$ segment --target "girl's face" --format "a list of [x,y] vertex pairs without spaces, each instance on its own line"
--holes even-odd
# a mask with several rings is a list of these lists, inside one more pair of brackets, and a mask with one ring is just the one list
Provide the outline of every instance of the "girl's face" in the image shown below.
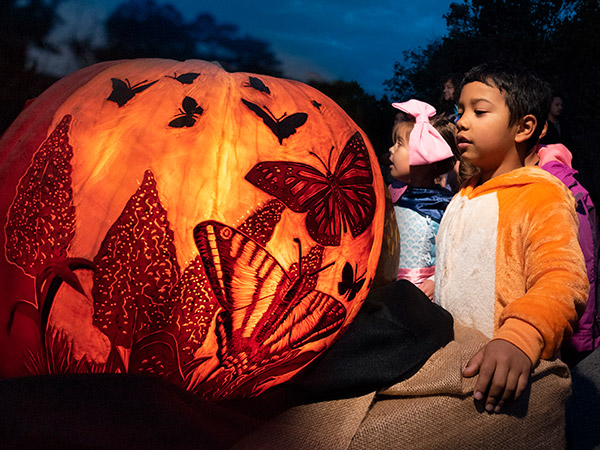
[[402,122],[397,125],[395,140],[395,144],[389,149],[390,169],[390,173],[393,178],[406,183],[410,181],[409,151],[408,147],[410,134],[415,124],[411,122]]
[[444,83],[443,88],[443,97],[445,101],[449,101],[453,100],[455,92],[455,88],[451,80],[448,80]]

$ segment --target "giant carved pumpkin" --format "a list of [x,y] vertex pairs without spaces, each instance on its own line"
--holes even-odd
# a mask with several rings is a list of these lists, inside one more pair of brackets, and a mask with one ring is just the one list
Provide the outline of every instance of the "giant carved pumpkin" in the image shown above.
[[149,373],[159,375],[204,397],[213,399],[255,395],[293,376],[327,348],[354,318],[373,280],[380,252],[384,217],[384,188],[376,159],[366,137],[336,104],[319,92],[299,82],[243,73],[229,73],[209,62],[142,59],[102,63],[74,73],[51,87],[24,110],[0,141],[0,166],[3,251],[0,272],[0,368],[3,376],[63,372]]

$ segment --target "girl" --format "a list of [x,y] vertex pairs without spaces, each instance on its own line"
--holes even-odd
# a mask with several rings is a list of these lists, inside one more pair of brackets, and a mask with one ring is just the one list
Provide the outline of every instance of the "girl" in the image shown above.
[[394,107],[405,113],[405,120],[397,121],[394,125],[392,135],[394,145],[389,149],[390,161],[390,174],[395,179],[390,188],[400,235],[400,261],[397,279],[407,279],[417,286],[431,299],[433,298],[433,279],[435,263],[435,238],[443,213],[453,194],[435,183],[435,179],[451,170],[455,162],[453,150],[458,154],[455,137],[456,133],[456,126],[443,116],[435,116],[435,109],[429,104],[414,99],[403,103],[392,103]]

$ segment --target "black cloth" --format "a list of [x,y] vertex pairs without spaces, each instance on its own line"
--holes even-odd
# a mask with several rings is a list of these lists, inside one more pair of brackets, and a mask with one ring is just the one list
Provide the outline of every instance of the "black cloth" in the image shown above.
[[416,372],[436,350],[444,346],[453,339],[453,319],[447,311],[430,301],[427,296],[409,281],[399,280],[370,292],[363,306],[348,329],[329,350],[306,370],[289,383],[290,387],[297,389],[314,399],[358,396],[387,387],[405,379]]
[[204,401],[161,379],[144,376],[111,374],[76,374],[36,376],[0,380],[0,448],[8,450],[56,449],[65,450],[77,449],[118,450],[221,449],[229,447],[270,418],[296,404],[365,394],[395,383],[410,376],[420,368],[431,354],[453,338],[451,315],[434,304],[415,286],[404,280],[372,290],[355,319],[332,347],[296,378],[255,398],[212,403]]
[[184,450],[223,449],[228,448],[263,422],[218,404],[202,401],[189,393],[161,379],[144,376],[112,374],[65,374],[57,375],[35,376],[0,380],[0,450],[82,450],[86,449],[105,450]]

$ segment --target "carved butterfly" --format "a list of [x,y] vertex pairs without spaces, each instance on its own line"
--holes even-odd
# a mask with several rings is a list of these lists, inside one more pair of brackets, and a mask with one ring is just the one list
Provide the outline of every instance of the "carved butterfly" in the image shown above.
[[201,115],[204,111],[202,107],[197,104],[196,100],[186,95],[182,102],[182,108],[184,109],[179,108],[180,114],[175,115],[177,118],[173,119],[168,125],[175,128],[189,127],[193,126],[196,122],[197,118],[196,117]]
[[367,149],[360,133],[356,132],[349,140],[340,155],[333,173],[326,165],[319,159],[325,167],[326,174],[305,163],[281,161],[262,162],[254,166],[245,177],[251,183],[267,193],[276,197],[294,212],[307,212],[306,225],[309,234],[317,243],[327,246],[339,246],[343,232],[351,231],[353,237],[357,237],[367,229],[374,216],[376,205],[375,191],[372,186],[373,176]]
[[344,267],[342,273],[342,281],[338,283],[338,291],[340,295],[347,296],[347,301],[350,302],[354,299],[357,293],[362,289],[363,285],[366,280],[365,277],[366,271],[359,277],[355,277],[355,273],[350,263],[348,261]]
[[[244,233],[217,221],[206,221],[197,225],[194,230],[194,237],[212,287],[219,302],[233,317],[233,331],[240,331],[245,338],[250,336],[266,344],[281,339],[282,335],[288,334],[290,346],[295,348],[329,335],[340,327],[345,317],[345,309],[341,303],[327,294],[314,290],[319,272],[333,265],[333,262],[321,268],[315,257],[300,257],[296,276],[285,270],[267,250]],[[334,315],[329,314],[325,323],[318,317],[328,310],[336,311]],[[310,317],[306,316],[308,306],[314,310]],[[286,332],[278,331],[279,326],[285,326]],[[262,318],[256,318],[258,313],[262,313]]]
[[123,106],[137,94],[143,91],[158,81],[156,80],[152,82],[146,83],[147,79],[132,86],[127,78],[125,81],[116,78],[111,78],[112,82],[112,91],[107,100],[112,101],[117,103],[119,107]]
[[269,88],[266,86],[262,80],[256,77],[249,76],[249,82],[244,85],[250,87],[251,87],[259,91],[264,93],[269,94],[271,93]]
[[175,72],[174,76],[171,76],[167,75],[166,77],[176,80],[182,84],[192,84],[195,79],[201,74],[199,73],[185,73],[178,76],[177,76]]
[[[299,262],[286,271],[264,247],[242,232],[217,221],[204,221],[194,228],[194,238],[213,292],[226,313],[217,316],[217,333],[220,337],[219,347],[222,370],[230,370],[233,366],[236,378],[228,382],[238,386],[251,382],[260,384],[270,380],[269,371],[276,371],[277,377],[294,372],[314,358],[297,351],[304,345],[327,337],[339,330],[346,318],[346,310],[343,304],[328,294],[315,290],[319,272],[333,265],[320,266],[324,247],[314,247],[306,256],[302,258],[299,240]],[[220,390],[231,390],[231,387],[219,386]]]
[[224,312],[218,315],[216,332],[219,337],[219,353],[220,365],[210,377],[204,389],[217,390],[209,394],[217,397],[231,394],[234,390],[242,390],[234,395],[253,395],[260,389],[279,380],[288,378],[315,357],[314,353],[300,351],[304,345],[330,336],[340,329],[346,317],[346,309],[343,304],[328,294],[315,290],[319,272],[330,267],[333,263],[320,267],[324,248],[319,246],[312,248],[306,256],[302,256],[300,242],[296,239],[300,253],[299,260],[286,271],[272,255],[260,244],[241,231],[216,221],[205,221],[194,227],[194,237],[211,287]]
[[295,113],[288,116],[286,112],[280,118],[276,118],[266,106],[262,108],[255,104],[242,98],[242,102],[251,110],[262,119],[264,123],[268,126],[278,139],[280,144],[284,141],[282,140],[296,133],[297,129],[305,123],[308,117],[307,113]]
[[322,104],[316,101],[317,100],[312,100],[312,103],[314,107],[320,111],[322,109],[320,109],[322,105]]

